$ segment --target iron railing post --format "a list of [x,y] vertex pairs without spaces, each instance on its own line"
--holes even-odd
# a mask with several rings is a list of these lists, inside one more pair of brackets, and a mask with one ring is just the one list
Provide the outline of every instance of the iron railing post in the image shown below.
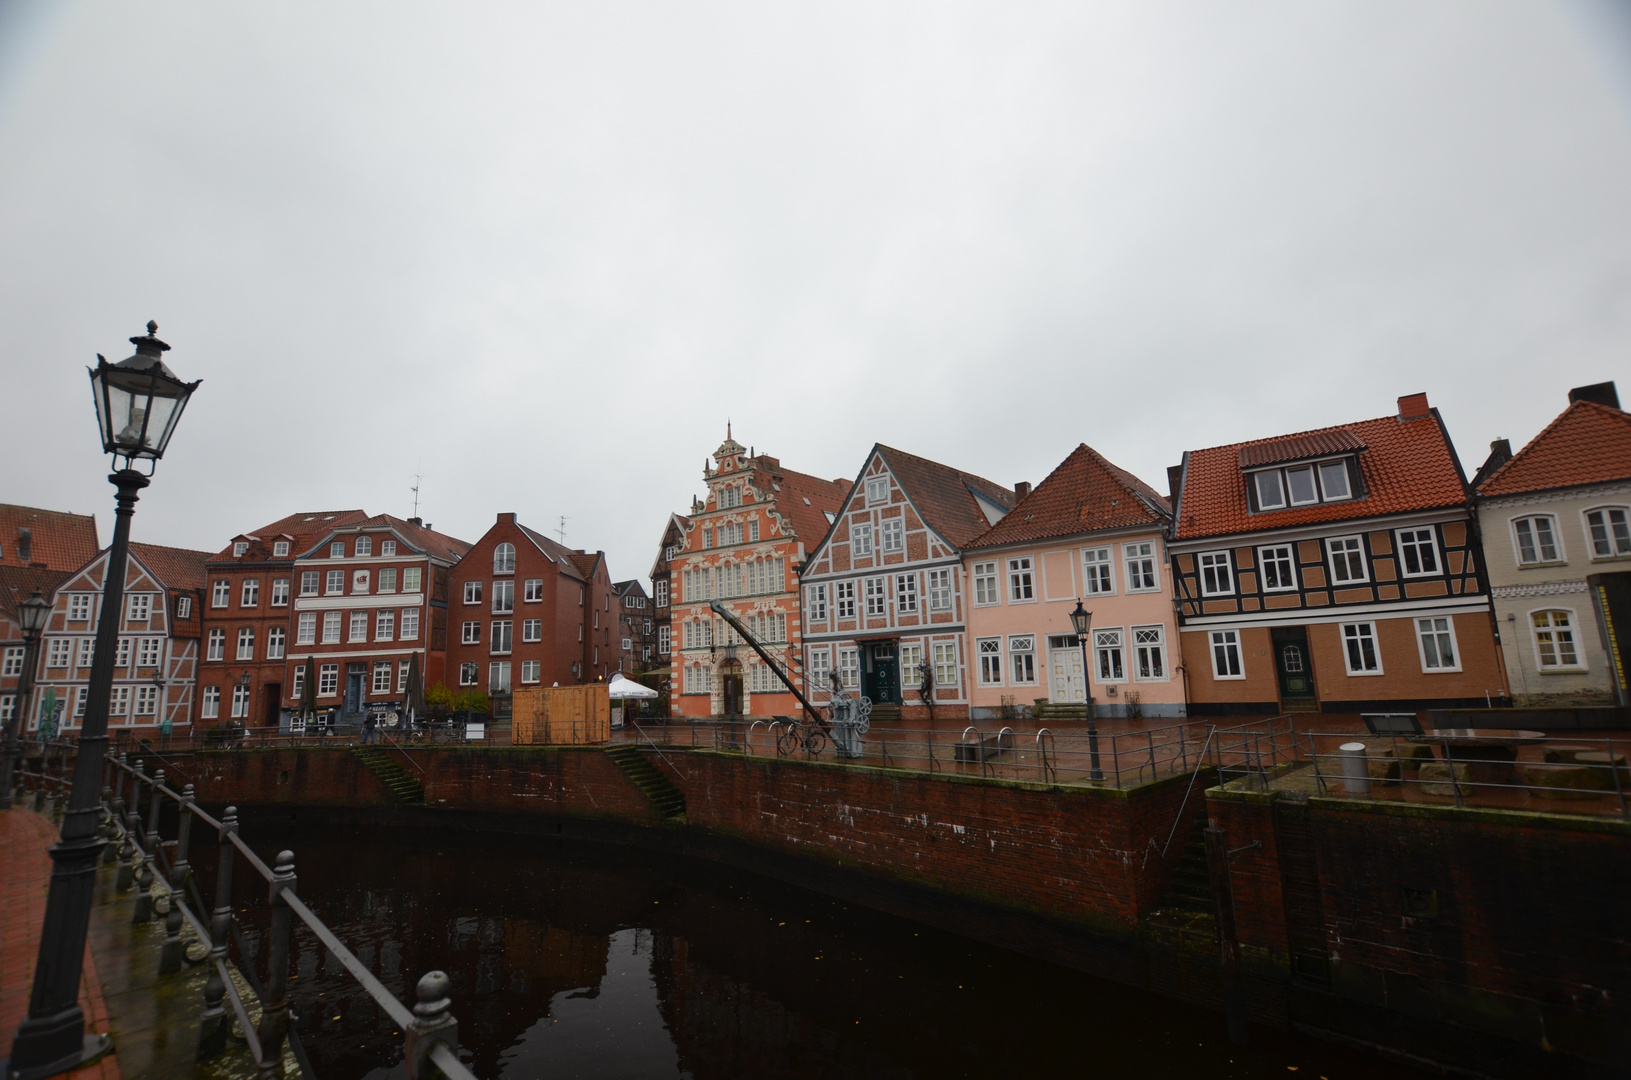
[[229,805],[224,812],[220,827],[214,905],[211,916],[209,965],[210,973],[204,989],[205,1007],[201,1020],[198,1054],[201,1059],[215,1055],[224,1048],[229,1026],[223,1004],[226,988],[222,974],[227,958],[232,918],[232,890],[234,847],[231,839],[238,831],[237,809]]
[[296,888],[293,851],[285,850],[277,855],[268,897],[271,908],[271,920],[268,950],[268,968],[259,1037],[262,1058],[260,1064],[261,1075],[269,1080],[281,1072],[282,1049],[287,1022],[287,981],[289,962],[291,913],[283,894]]
[[413,1010],[415,1018],[404,1033],[404,1064],[410,1080],[436,1080],[446,1075],[431,1059],[432,1052],[440,1043],[456,1054],[458,1043],[458,1024],[450,1011],[451,1003],[449,995],[450,980],[444,972],[435,969],[419,979],[416,990],[418,1000]]
[[157,769],[151,782],[151,791],[149,803],[149,811],[144,846],[150,859],[156,860],[158,856],[160,825],[159,821],[162,808],[162,795],[161,790],[165,777],[165,770]]
[[171,869],[171,884],[178,894],[184,895],[190,870],[190,831],[192,816],[191,809],[195,802],[194,785],[186,784],[179,800],[176,854]]
[[135,881],[137,892],[131,920],[134,924],[152,921],[153,911],[151,889],[155,880],[151,866],[152,854],[138,854]]

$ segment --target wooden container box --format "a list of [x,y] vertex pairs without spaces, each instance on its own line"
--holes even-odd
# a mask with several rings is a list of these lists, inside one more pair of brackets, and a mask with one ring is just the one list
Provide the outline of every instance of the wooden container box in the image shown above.
[[512,740],[513,744],[552,745],[578,745],[607,743],[610,738],[610,701],[606,684],[589,684],[579,686],[518,688],[513,693]]

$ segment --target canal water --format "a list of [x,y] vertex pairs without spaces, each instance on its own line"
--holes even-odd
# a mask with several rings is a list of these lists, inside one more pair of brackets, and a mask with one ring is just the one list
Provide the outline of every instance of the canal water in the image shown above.
[[[391,989],[411,1004],[414,980],[434,967],[450,973],[464,1059],[480,1077],[563,1080],[715,1078],[898,1080],[964,1077],[1304,1078],[1387,1080],[1424,1076],[1373,1054],[1257,1027],[1249,1048],[1229,1045],[1221,1016],[713,864],[624,849],[528,838],[396,830],[321,829],[256,821],[243,833],[268,860],[279,847],[296,851],[300,893]],[[310,935],[296,935],[292,992],[299,1028],[319,1077],[402,1078],[400,1034]],[[245,895],[252,934],[261,908]]]

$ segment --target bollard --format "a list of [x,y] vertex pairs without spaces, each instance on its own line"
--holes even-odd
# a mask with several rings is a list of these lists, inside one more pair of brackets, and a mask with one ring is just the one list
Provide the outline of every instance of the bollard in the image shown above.
[[231,899],[234,848],[230,838],[238,832],[237,808],[229,806],[225,811],[221,823],[215,892],[215,906],[212,911],[210,931],[210,973],[204,989],[205,1007],[201,1020],[198,1056],[200,1060],[219,1054],[224,1049],[230,1024],[223,1006],[225,987],[222,971],[227,958],[232,916]]
[[[124,802],[123,795],[124,785],[123,768],[116,768],[113,773],[110,827],[110,838],[118,834],[120,825],[124,820]],[[104,851],[103,862],[111,864],[119,859],[119,852],[111,842]],[[122,753],[117,756],[118,765],[123,766],[126,760],[126,755]]]
[[1366,754],[1367,746],[1362,742],[1350,742],[1339,745],[1338,752],[1346,793],[1354,795],[1370,795],[1370,780]]
[[153,917],[153,909],[152,896],[150,891],[154,881],[154,876],[146,856],[138,856],[137,861],[139,868],[135,876],[135,882],[138,890],[132,916],[132,923],[142,923],[151,921]]
[[160,818],[162,807],[162,788],[165,777],[164,769],[157,769],[152,779],[147,828],[144,845],[151,859],[158,865],[163,865],[158,862],[160,849]]
[[420,979],[416,988],[418,1002],[414,1007],[415,1020],[404,1033],[404,1062],[409,1080],[435,1080],[445,1074],[430,1059],[431,1051],[439,1044],[446,1044],[456,1055],[458,1044],[458,1023],[450,1012],[451,1001],[448,995],[450,980],[444,971],[433,970]]
[[135,764],[134,769],[130,777],[130,796],[127,801],[126,829],[133,837],[141,834],[141,828],[139,809],[141,790],[141,782],[145,780],[144,761],[139,759]]
[[268,968],[259,1037],[262,1056],[261,1073],[268,1080],[272,1080],[281,1069],[282,1049],[287,1022],[288,1004],[286,995],[289,955],[291,913],[283,894],[297,887],[293,851],[285,850],[278,854],[269,888],[271,919],[268,950]]
[[183,918],[177,894],[172,894],[169,898],[169,908],[165,916],[166,937],[163,945],[159,967],[159,975],[173,974],[181,970],[184,951],[184,944],[181,937]]
[[188,784],[183,788],[178,811],[178,828],[175,854],[171,872],[171,885],[177,896],[184,896],[188,877],[190,871],[189,850],[192,815],[191,808],[195,804],[194,785]]

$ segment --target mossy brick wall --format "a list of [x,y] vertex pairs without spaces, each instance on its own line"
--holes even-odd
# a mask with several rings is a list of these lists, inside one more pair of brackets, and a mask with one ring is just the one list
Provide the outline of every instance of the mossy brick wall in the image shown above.
[[688,822],[762,845],[1064,920],[1118,924],[1128,929],[1162,897],[1203,803],[1197,788],[1165,859],[1161,850],[1184,801],[1188,777],[1130,791],[1061,788],[976,778],[701,752],[686,755],[682,771],[669,774],[686,795]]

